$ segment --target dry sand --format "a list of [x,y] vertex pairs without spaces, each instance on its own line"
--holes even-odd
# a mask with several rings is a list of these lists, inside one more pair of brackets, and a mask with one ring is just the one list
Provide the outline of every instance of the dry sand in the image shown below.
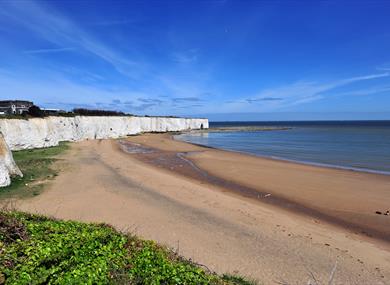
[[[284,281],[290,284],[306,284],[312,273],[320,284],[326,284],[333,267],[337,263],[335,284],[390,284],[390,247],[387,241],[390,217],[376,215],[375,210],[384,210],[390,206],[389,187],[390,177],[314,167],[259,158],[200,147],[172,140],[169,135],[143,135],[130,138],[121,144],[114,140],[96,141],[86,141],[72,144],[72,149],[63,157],[67,166],[42,194],[32,199],[19,201],[17,205],[20,209],[54,216],[60,218],[111,223],[119,229],[131,231],[147,239],[153,239],[176,249],[183,255],[207,266],[220,273],[227,272],[241,274],[258,280],[265,284],[277,284]],[[133,143],[139,143],[146,147],[150,147],[153,152],[126,154],[122,149],[127,145],[130,152],[137,149]],[[356,225],[378,235],[374,238],[349,229],[349,225]],[[234,191],[243,190],[259,191],[259,199],[253,198],[253,193]],[[275,203],[263,203],[271,196]],[[346,228],[337,223],[341,216]],[[177,152],[189,152],[186,156]],[[232,185],[243,187],[235,189]]]

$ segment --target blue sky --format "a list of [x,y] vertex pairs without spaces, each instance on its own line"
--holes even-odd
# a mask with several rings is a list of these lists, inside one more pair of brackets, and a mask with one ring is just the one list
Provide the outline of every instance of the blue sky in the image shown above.
[[216,120],[240,120],[349,119],[390,119],[390,1],[384,1],[127,1],[15,1],[0,1],[0,99],[16,98],[32,100],[43,107],[70,109],[78,107],[114,109],[136,114],[206,116]]

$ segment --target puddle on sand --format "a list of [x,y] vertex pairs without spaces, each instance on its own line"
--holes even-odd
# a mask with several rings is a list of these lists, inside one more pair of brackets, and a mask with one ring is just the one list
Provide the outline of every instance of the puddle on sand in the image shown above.
[[134,154],[144,154],[151,153],[155,152],[154,149],[142,146],[142,145],[135,143],[129,142],[124,140],[120,140],[119,143],[121,149],[127,153]]

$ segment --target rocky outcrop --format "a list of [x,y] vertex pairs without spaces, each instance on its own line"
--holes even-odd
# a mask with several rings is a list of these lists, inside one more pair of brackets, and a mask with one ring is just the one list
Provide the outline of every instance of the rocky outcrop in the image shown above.
[[58,145],[60,141],[78,141],[88,139],[100,139],[115,138],[147,132],[156,132],[179,131],[194,129],[208,128],[208,119],[202,119],[173,118],[165,117],[132,117],[128,116],[120,117],[107,117],[77,116],[75,117],[58,117],[36,118],[27,120],[5,119],[0,119],[0,132],[2,132],[5,140],[11,150],[16,150],[47,147]]
[[22,172],[20,171],[13,158],[12,153],[6,143],[2,134],[0,132],[0,187],[4,187],[10,185],[12,176],[23,176]]

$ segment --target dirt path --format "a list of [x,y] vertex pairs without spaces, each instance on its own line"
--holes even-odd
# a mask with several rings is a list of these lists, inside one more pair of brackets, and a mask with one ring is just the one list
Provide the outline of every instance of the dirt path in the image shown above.
[[65,157],[68,167],[58,176],[44,193],[32,199],[20,201],[17,206],[23,210],[37,212],[61,218],[110,223],[122,230],[128,230],[148,239],[153,239],[177,249],[183,255],[207,266],[219,272],[233,272],[257,279],[265,284],[276,284],[283,281],[293,284],[306,284],[311,273],[325,285],[336,262],[336,284],[385,284],[390,278],[390,256],[387,244],[360,239],[344,230],[316,221],[308,217],[302,217],[269,205],[262,205],[226,194],[223,190],[156,167],[151,166],[122,151],[117,142],[108,140],[75,143]]

